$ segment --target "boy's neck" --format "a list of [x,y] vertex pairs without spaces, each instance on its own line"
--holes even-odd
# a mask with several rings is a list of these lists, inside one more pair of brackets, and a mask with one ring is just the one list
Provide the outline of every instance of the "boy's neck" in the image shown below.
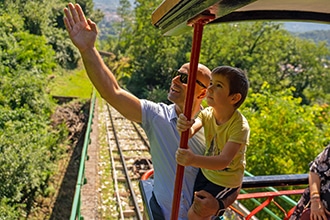
[[226,123],[229,119],[230,121],[230,119],[236,111],[238,109],[228,109],[224,111],[216,111],[213,107],[213,112],[216,122],[217,125],[220,125]]

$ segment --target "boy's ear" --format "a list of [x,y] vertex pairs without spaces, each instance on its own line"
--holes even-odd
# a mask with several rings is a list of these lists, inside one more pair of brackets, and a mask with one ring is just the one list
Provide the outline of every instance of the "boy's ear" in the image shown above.
[[241,100],[242,96],[240,93],[235,93],[237,94],[233,94],[232,97],[232,104],[234,105]]

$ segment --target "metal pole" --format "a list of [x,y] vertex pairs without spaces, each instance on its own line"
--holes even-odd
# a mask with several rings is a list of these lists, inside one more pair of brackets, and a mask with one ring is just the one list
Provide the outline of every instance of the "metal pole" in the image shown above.
[[[190,70],[188,78],[188,88],[187,93],[184,110],[184,114],[190,121],[191,115],[195,86],[196,77],[199,60],[200,50],[204,24],[203,20],[199,20],[193,24],[194,32],[192,46],[190,62]],[[184,171],[184,167],[180,165],[177,165],[176,178],[175,182],[173,199],[172,206],[171,220],[178,220],[178,214],[179,210],[182,187],[183,177]],[[187,144],[189,136],[189,130],[182,133],[180,141],[180,148],[188,148]]]

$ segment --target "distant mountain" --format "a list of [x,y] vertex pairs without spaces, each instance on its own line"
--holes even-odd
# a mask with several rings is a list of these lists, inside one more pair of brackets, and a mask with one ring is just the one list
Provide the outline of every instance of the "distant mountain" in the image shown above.
[[314,30],[316,31],[312,31],[300,33],[298,33],[294,34],[300,37],[300,38],[309,39],[310,39],[317,43],[321,41],[323,41],[327,42],[327,44],[330,48],[330,30]]
[[313,40],[315,42],[326,41],[328,46],[330,46],[330,24],[325,24],[306,22],[286,22],[283,27],[294,35],[299,37],[301,38]]
[[[103,10],[108,11],[116,11],[116,10],[119,5],[119,0],[95,0],[93,1],[94,3],[94,8]],[[135,1],[133,0],[129,0],[129,1],[133,7]]]
[[[119,0],[94,0],[94,8],[96,9],[100,9],[104,14],[104,18],[102,21],[103,25],[105,23],[111,23],[111,22],[120,20],[120,19],[117,14],[117,9],[120,5]],[[134,5],[134,1],[136,0],[129,0],[129,3],[130,1],[132,8]]]
[[285,22],[284,24],[284,28],[289,31],[294,33],[298,33],[309,32],[319,30],[330,30],[330,24],[313,23],[309,22]]

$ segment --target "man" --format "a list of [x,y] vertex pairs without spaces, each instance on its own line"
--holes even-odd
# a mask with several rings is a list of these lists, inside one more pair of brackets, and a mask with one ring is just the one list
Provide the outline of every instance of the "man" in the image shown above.
[[[155,219],[170,219],[176,169],[175,152],[179,145],[180,137],[176,129],[176,123],[177,115],[182,112],[184,105],[187,90],[186,79],[189,72],[189,64],[187,63],[182,66],[172,80],[168,99],[175,104],[169,105],[162,103],[156,103],[146,100],[141,100],[132,94],[122,89],[118,84],[113,74],[105,64],[95,47],[95,42],[97,35],[97,29],[96,24],[89,19],[87,21],[80,5],[70,3],[64,10],[65,15],[64,20],[66,28],[73,43],[79,50],[82,57],[85,68],[90,79],[102,97],[119,112],[128,119],[142,124],[150,143],[150,151],[152,158],[154,170],[154,183],[153,196],[150,202]],[[193,185],[197,172],[197,168],[189,167],[185,169],[183,181],[179,215],[179,219],[187,219],[187,212],[191,203],[193,195]],[[200,105],[206,93],[206,89],[210,82],[210,71],[206,66],[199,64],[198,69],[193,106],[192,115],[197,114],[200,109]],[[206,192],[200,192],[200,198],[195,206],[197,213],[202,216],[212,213],[216,213],[219,208],[218,201]],[[203,154],[204,148],[203,133],[192,140],[189,144],[194,152]],[[159,209],[153,207],[159,206],[161,211],[157,212]],[[231,204],[235,198],[228,203]]]

